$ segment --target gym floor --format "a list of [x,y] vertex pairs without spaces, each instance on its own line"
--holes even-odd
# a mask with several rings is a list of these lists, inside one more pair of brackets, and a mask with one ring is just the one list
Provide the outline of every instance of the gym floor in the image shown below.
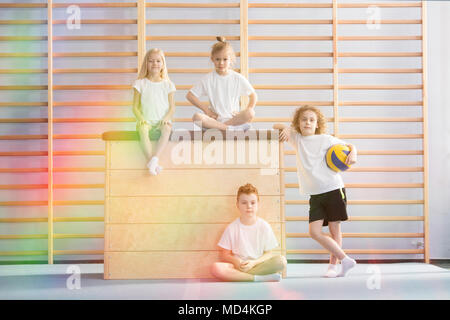
[[169,279],[147,280],[103,280],[103,264],[83,264],[27,265],[0,265],[0,299],[49,300],[63,300],[82,299],[95,300],[114,299],[195,300],[279,300],[295,299],[332,300],[407,300],[411,299],[426,300],[450,300],[450,271],[448,262],[445,268],[431,264],[411,263],[358,264],[345,278],[323,278],[328,264],[304,263],[289,263],[287,269],[287,277],[280,282],[262,283],[245,282],[239,283],[229,283],[219,282],[212,279]]

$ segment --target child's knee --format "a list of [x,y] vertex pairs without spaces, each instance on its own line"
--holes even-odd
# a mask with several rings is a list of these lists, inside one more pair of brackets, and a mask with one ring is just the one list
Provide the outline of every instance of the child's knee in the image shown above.
[[222,276],[222,269],[220,264],[216,262],[217,263],[213,263],[210,268],[210,271],[213,276],[217,278],[221,278]]
[[193,121],[196,122],[201,122],[203,119],[203,115],[200,113],[195,113],[192,118]]

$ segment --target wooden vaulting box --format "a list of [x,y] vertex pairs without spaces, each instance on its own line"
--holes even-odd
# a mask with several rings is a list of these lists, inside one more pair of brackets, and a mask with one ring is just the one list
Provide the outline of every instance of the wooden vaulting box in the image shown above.
[[216,130],[203,131],[174,131],[160,161],[163,171],[158,176],[151,176],[146,167],[146,159],[140,147],[137,133],[125,131],[104,133],[103,138],[106,142],[105,228],[104,279],[212,278],[209,268],[213,262],[218,261],[218,242],[227,225],[240,215],[235,205],[238,187],[249,182],[257,187],[260,197],[260,202],[258,215],[270,223],[280,245],[276,251],[285,255],[284,192],[282,177],[282,144],[278,144],[278,136],[275,131],[251,130],[244,132],[223,132]]

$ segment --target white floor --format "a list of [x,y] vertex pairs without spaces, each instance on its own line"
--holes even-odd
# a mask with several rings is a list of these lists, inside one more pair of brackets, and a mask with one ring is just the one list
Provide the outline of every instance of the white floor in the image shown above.
[[54,300],[77,299],[119,299],[198,300],[240,300],[247,299],[263,300],[292,299],[337,300],[393,299],[446,300],[450,299],[450,271],[433,265],[418,263],[397,263],[393,264],[359,264],[344,278],[327,279],[322,276],[327,268],[327,264],[288,264],[287,277],[278,283],[222,283],[210,279],[142,280],[103,280],[103,264],[57,265],[0,265],[0,299],[49,299]]

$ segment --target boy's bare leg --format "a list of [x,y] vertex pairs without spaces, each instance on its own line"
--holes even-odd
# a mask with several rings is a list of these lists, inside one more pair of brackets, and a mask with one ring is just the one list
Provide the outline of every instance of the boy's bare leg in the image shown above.
[[[340,225],[340,221],[336,221],[334,222],[328,222],[329,228],[329,230],[331,234],[331,236],[342,249],[342,235]],[[330,258],[330,264],[336,264],[339,262],[337,258],[333,255],[331,253]]]
[[140,138],[140,144],[143,151],[148,161],[152,158],[152,145],[150,140],[149,135],[150,126],[147,124],[143,124],[138,127],[138,131]]
[[218,121],[217,120],[206,115],[201,113],[197,113],[193,116],[192,120],[196,123],[200,122],[203,128],[207,128],[223,130],[224,132],[227,128],[229,126],[225,124]]
[[316,240],[323,247],[339,260],[343,260],[346,256],[345,253],[337,242],[329,236],[322,233],[323,219],[321,220],[314,221],[309,224],[309,233],[312,239]]
[[157,157],[159,158],[162,152],[166,146],[169,140],[171,131],[171,125],[167,124],[161,126],[161,135],[155,149],[155,157]]
[[224,122],[224,124],[229,125],[235,126],[244,124],[249,122],[254,118],[255,114],[253,108],[248,109],[248,108],[232,116],[234,117]]
[[276,255],[271,258],[257,265],[248,271],[249,274],[258,275],[264,275],[276,273],[283,271],[287,264],[286,258],[280,255]]
[[237,270],[231,263],[221,262],[217,262],[212,265],[211,269],[211,273],[217,278],[224,281],[254,281],[254,275]]

